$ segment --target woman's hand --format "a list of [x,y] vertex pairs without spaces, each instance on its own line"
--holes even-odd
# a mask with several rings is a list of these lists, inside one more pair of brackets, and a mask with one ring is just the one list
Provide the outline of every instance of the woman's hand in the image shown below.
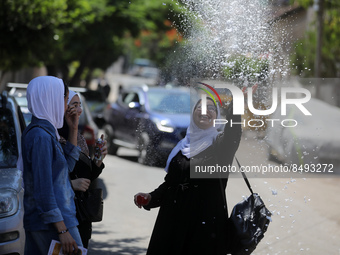
[[77,108],[74,106],[68,106],[68,108],[65,114],[65,119],[67,123],[69,128],[72,130],[76,130],[78,129],[79,117]]
[[65,232],[67,233],[60,234],[59,237],[62,247],[63,254],[77,254],[78,250],[78,247],[75,241],[69,232]]
[[[104,140],[104,135],[102,134],[100,138],[103,140],[103,145],[101,149],[102,159],[104,159],[108,153],[107,146],[107,140]],[[97,160],[99,161],[95,161],[96,164],[99,168],[100,166],[101,165],[103,160]]]
[[68,141],[75,146],[77,146],[77,136],[78,130],[79,116],[77,110],[78,109],[74,106],[69,106],[65,114],[65,119],[68,125],[69,129],[69,134]]
[[[66,227],[65,223],[62,221],[57,222],[53,223],[59,235],[59,239],[61,243],[63,254],[77,254],[78,250],[78,246]],[[66,230],[66,232],[62,233],[59,232],[64,231]]]
[[75,191],[80,191],[84,192],[89,188],[91,181],[89,179],[83,178],[76,178],[78,179],[71,180],[72,186]]
[[141,207],[149,204],[152,198],[150,194],[148,193],[137,193],[134,197],[134,201],[137,207],[141,208]]

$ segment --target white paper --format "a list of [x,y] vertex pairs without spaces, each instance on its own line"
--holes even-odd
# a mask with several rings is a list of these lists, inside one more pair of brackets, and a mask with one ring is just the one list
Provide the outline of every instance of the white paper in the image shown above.
[[[59,241],[53,240],[52,240],[50,245],[49,250],[47,255],[63,255],[62,249],[61,247],[61,243]],[[78,247],[78,251],[77,255],[87,255],[87,249],[83,247]]]

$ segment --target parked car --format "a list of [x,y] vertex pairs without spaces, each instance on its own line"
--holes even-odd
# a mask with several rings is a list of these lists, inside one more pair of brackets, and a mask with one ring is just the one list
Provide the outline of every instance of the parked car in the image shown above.
[[104,116],[103,118],[103,113],[105,109],[108,104],[107,98],[103,91],[101,90],[87,90],[81,94],[86,98],[87,105],[91,114],[92,118],[99,128],[102,128],[105,123]]
[[80,98],[82,106],[83,112],[80,117],[79,121],[79,125],[78,127],[81,133],[85,138],[87,144],[89,148],[90,154],[92,156],[94,152],[95,141],[98,137],[99,135],[99,131],[98,127],[94,121],[92,117],[91,113],[88,107],[86,99],[83,97],[81,93],[80,94]]
[[140,71],[138,75],[142,77],[149,78],[158,79],[160,75],[160,70],[158,68],[154,67],[143,67]]
[[[98,136],[99,129],[93,119],[90,111],[88,107],[87,102],[84,96],[82,95],[86,90],[85,88],[72,87],[68,88],[75,91],[80,94],[80,97],[82,105],[83,112],[80,117],[78,129],[85,138],[90,151],[90,155],[93,155],[95,140]],[[28,125],[31,121],[32,114],[28,111],[26,94],[27,84],[10,83],[6,86],[10,89],[9,94],[13,96],[16,100],[20,106],[25,118],[26,125]]]
[[[265,140],[267,142],[269,150],[269,159],[289,164],[307,165],[324,164],[333,164],[333,170],[340,169],[340,139],[339,135],[340,109],[317,99],[312,98],[309,102],[304,104],[305,107],[313,116],[306,116],[294,105],[287,105],[287,115],[282,117],[280,107],[269,119],[276,119],[274,126],[268,124]],[[279,123],[285,119],[284,126]],[[294,127],[284,127],[286,126],[296,126]]]
[[7,95],[6,91],[0,95],[0,254],[24,254],[25,238],[25,234],[23,226],[23,217],[24,213],[23,202],[24,188],[23,190],[22,168],[23,164],[21,154],[21,135],[26,126],[21,110],[13,97]]
[[138,86],[124,88],[118,98],[117,102],[110,104],[104,113],[104,117],[107,123],[104,127],[104,131],[107,137],[109,153],[116,154],[119,147],[125,147],[139,150],[138,162],[149,165],[160,164],[164,164],[168,155],[175,145],[185,136],[187,128],[190,122],[190,109],[191,99],[189,89],[181,88],[173,88]]
[[160,75],[160,69],[156,67],[155,63],[152,61],[148,59],[142,59],[138,58],[140,59],[135,59],[130,69],[129,74],[134,76],[138,76],[146,78],[158,79]]
[[27,126],[30,124],[32,115],[29,111],[28,109],[26,95],[27,84],[15,83],[8,83],[6,87],[11,88],[9,92],[9,95],[13,96],[20,107],[24,117],[26,125]]

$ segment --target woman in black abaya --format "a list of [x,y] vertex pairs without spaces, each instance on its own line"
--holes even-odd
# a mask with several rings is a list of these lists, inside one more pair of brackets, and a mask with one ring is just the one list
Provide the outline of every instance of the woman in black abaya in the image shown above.
[[[241,123],[241,115],[232,115],[232,104],[230,104],[226,118],[228,122],[225,126],[223,131],[219,132],[214,124],[214,119],[220,118],[219,109],[211,98],[207,98],[207,110],[205,115],[202,114],[201,100],[197,102],[192,112],[191,123],[187,131],[186,137],[180,141],[172,151],[169,156],[165,170],[167,174],[163,183],[156,189],[150,193],[139,193],[135,195],[135,204],[149,211],[151,208],[160,207],[158,215],[146,255],[188,255],[192,254],[213,255],[225,255],[229,247],[228,226],[226,215],[224,198],[222,194],[227,186],[227,173],[221,178],[190,178],[190,166],[228,166],[232,165],[233,159],[239,145],[242,131],[240,124],[230,125],[230,122]],[[145,198],[145,204],[140,203],[140,197]]]

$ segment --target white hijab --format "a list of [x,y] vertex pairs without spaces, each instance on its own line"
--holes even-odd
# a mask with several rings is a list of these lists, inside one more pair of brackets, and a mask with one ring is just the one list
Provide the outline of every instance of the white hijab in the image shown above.
[[[193,117],[193,113],[197,106],[201,100],[199,100],[195,105],[192,111],[190,125],[187,130],[186,135],[182,140],[178,142],[178,143],[171,152],[167,160],[165,171],[168,172],[168,168],[172,159],[176,156],[180,150],[184,156],[188,158],[188,159],[197,155],[212,145],[216,138],[219,133],[218,128],[220,126],[213,126],[207,129],[200,129],[194,122]],[[221,118],[220,117],[220,110],[217,104],[217,119]]]
[[78,95],[79,96],[77,93],[71,90],[69,90],[69,95],[67,105],[69,105],[71,100],[72,100],[75,95]]
[[30,81],[27,88],[27,93],[28,109],[35,117],[49,121],[53,125],[58,141],[60,138],[57,130],[63,126],[64,112],[64,85],[62,80],[56,77],[50,76],[41,76],[37,77]]

